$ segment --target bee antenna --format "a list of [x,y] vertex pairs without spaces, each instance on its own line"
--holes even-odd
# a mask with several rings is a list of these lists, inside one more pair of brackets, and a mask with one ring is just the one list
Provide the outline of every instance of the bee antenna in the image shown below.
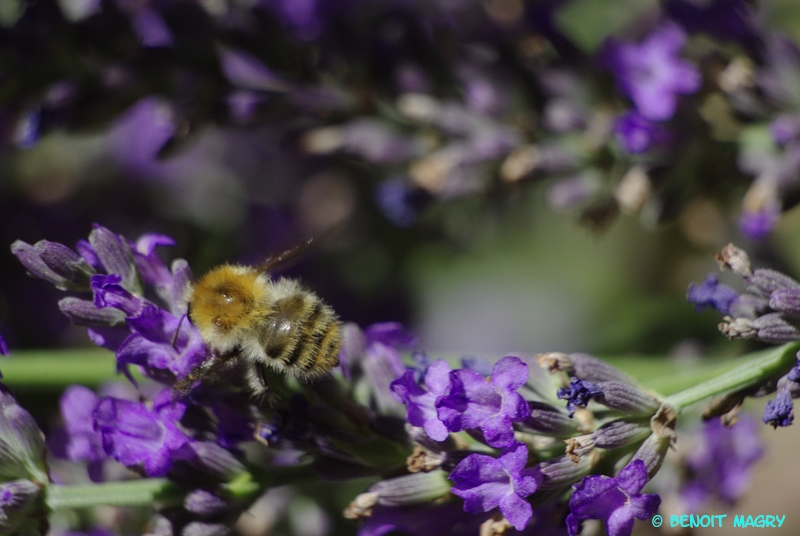
[[177,341],[183,321],[187,316],[188,315],[184,314],[180,317],[179,323],[176,329],[175,334],[173,338],[172,343],[173,348],[177,351]]

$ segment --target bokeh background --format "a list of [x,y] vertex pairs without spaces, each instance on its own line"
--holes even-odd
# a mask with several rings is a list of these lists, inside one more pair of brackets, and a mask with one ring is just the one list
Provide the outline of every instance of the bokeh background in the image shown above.
[[[674,368],[689,367],[712,356],[735,356],[759,346],[728,341],[717,332],[715,312],[696,313],[685,299],[686,285],[717,269],[712,255],[731,240],[750,252],[755,262],[800,277],[800,215],[794,209],[798,165],[773,196],[780,206],[768,228],[754,232],[741,217],[774,202],[753,206],[754,188],[773,160],[791,153],[789,146],[768,138],[772,121],[800,110],[800,53],[773,43],[800,43],[800,5],[792,0],[568,1],[546,0],[284,0],[4,0],[0,5],[0,239],[0,332],[13,351],[91,346],[83,330],[70,325],[55,304],[64,294],[28,276],[7,248],[18,238],[30,243],[43,239],[74,245],[97,222],[132,239],[149,231],[175,237],[176,246],[160,250],[165,259],[186,258],[197,276],[221,261],[253,263],[313,236],[326,237],[282,274],[297,277],[331,303],[343,319],[364,325],[399,320],[421,339],[419,347],[433,355],[499,357],[508,352],[582,351],[623,361],[646,377],[649,358]],[[681,54],[703,75],[703,87],[680,100],[674,119],[663,124],[673,138],[640,151],[629,148],[613,121],[632,106],[602,55],[609,39],[639,43],[666,18],[682,24],[688,37]],[[708,513],[787,514],[783,534],[800,527],[792,506],[800,495],[794,451],[796,427],[774,431],[762,427],[768,453],[756,467],[753,487],[737,508],[710,503]],[[321,491],[282,489],[265,501],[270,533],[309,536],[354,532],[356,526],[338,519],[341,504]],[[28,392],[22,386],[19,397],[46,429],[58,419],[49,413],[59,393]],[[740,86],[729,88],[719,80],[738,61],[747,68]],[[763,79],[771,69],[783,74],[781,99]]]

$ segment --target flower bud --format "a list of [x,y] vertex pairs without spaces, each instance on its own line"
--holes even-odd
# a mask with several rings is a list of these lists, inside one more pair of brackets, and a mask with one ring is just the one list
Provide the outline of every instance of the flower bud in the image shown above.
[[444,471],[437,470],[426,473],[422,472],[414,473],[386,480],[379,481],[370,488],[370,492],[378,493],[377,503],[386,506],[401,506],[427,502],[444,496],[450,491],[450,484]]
[[580,432],[580,422],[572,418],[566,413],[548,404],[540,402],[529,401],[530,411],[530,417],[522,423],[527,427],[539,433],[557,437],[568,437]]
[[753,293],[769,298],[773,292],[787,289],[800,290],[800,284],[792,278],[786,275],[771,269],[756,269],[753,273],[747,280],[747,290]]
[[125,323],[126,316],[124,312],[118,309],[109,307],[103,308],[98,308],[93,301],[85,300],[73,297],[62,298],[58,303],[60,309],[70,320],[74,325],[91,326],[111,326]]
[[190,465],[189,471],[199,472],[217,482],[229,482],[246,470],[243,464],[239,461],[227,450],[213,442],[201,441],[195,441],[184,445],[176,454],[176,458],[183,460]]
[[782,343],[800,340],[800,330],[793,324],[788,321],[784,316],[779,313],[771,313],[761,316],[753,321],[753,327],[756,331],[756,337],[762,341],[780,344]]
[[793,288],[789,289],[779,289],[771,293],[769,300],[769,307],[776,311],[788,313],[794,315],[800,314],[800,288]]
[[121,285],[127,290],[137,295],[141,295],[141,288],[138,278],[138,274],[133,254],[129,245],[123,238],[102,226],[95,224],[93,229],[89,236],[89,242],[96,253],[99,260],[109,274],[118,274],[121,278]]
[[623,447],[637,442],[646,438],[652,432],[650,426],[646,423],[638,421],[622,420],[608,422],[593,432],[595,446],[599,448],[612,449]]
[[21,407],[7,391],[0,391],[0,481],[4,481],[20,479],[28,479],[36,483],[47,483],[48,479],[44,461],[45,450],[43,436],[31,415]]
[[729,312],[732,317],[737,318],[744,317],[742,318],[754,319],[766,311],[770,306],[769,300],[764,297],[746,293],[741,295],[731,303]]
[[563,371],[582,380],[587,380],[592,382],[615,381],[631,384],[636,384],[632,378],[617,368],[591,355],[581,353],[567,354],[556,352],[536,355],[536,358],[542,368],[548,368],[551,372],[558,371]]
[[65,277],[52,270],[44,261],[39,253],[34,246],[27,244],[21,240],[18,240],[11,245],[11,251],[28,271],[31,275],[52,283],[55,287],[61,290],[81,290],[80,288],[75,289],[70,281]]
[[564,487],[578,481],[591,472],[593,463],[590,456],[583,456],[577,463],[568,455],[559,457],[539,463],[536,467],[543,478],[539,484],[539,489],[545,490]]
[[615,381],[604,381],[597,384],[602,392],[596,400],[610,408],[631,415],[651,416],[657,411],[661,403],[652,396],[638,388],[632,385]]
[[229,507],[225,500],[208,491],[198,489],[190,492],[186,497],[184,501],[184,506],[188,511],[205,517],[215,515],[226,511]]
[[[44,534],[44,529],[41,525],[45,523],[46,515],[41,509],[36,507],[36,500],[39,496],[41,490],[39,486],[27,479],[18,479],[0,484],[0,534]],[[32,528],[39,524],[39,532]]]

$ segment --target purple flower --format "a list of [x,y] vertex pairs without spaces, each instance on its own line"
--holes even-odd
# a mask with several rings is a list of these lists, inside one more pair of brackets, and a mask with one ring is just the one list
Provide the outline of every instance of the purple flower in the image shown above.
[[767,402],[762,420],[766,424],[772,425],[774,428],[781,427],[786,427],[792,424],[794,418],[793,411],[793,401],[791,393],[788,389],[780,389],[777,393],[775,400]]
[[583,478],[580,483],[573,485],[573,493],[569,501],[570,513],[566,520],[570,536],[576,536],[579,532],[580,521],[586,519],[604,519],[607,536],[630,536],[635,518],[643,520],[651,518],[656,512],[661,502],[659,495],[639,493],[647,482],[647,471],[644,461],[634,460],[623,469],[616,478],[600,475],[591,475]]
[[170,402],[171,390],[163,390],[155,399],[152,410],[140,403],[107,397],[100,399],[93,415],[95,427],[102,435],[102,440],[104,451],[118,461],[129,467],[141,465],[148,476],[165,476],[173,464],[172,454],[191,440],[175,425],[183,415],[186,408],[184,404]]
[[562,388],[557,391],[557,398],[567,400],[567,408],[571,418],[579,407],[585,407],[591,399],[602,395],[602,391],[598,385],[592,382],[574,377],[571,377],[569,388]]
[[145,303],[143,299],[133,295],[120,284],[121,280],[120,276],[116,274],[107,275],[101,274],[96,274],[91,277],[91,286],[94,293],[94,303],[97,308],[113,307],[122,311],[127,315],[136,315],[140,313]]
[[132,18],[132,25],[141,40],[142,46],[151,48],[158,47],[169,47],[173,45],[173,39],[172,34],[162,16],[155,10],[146,8],[141,10]]
[[535,492],[539,483],[536,468],[525,468],[528,461],[528,452],[525,443],[514,443],[511,447],[503,449],[498,459],[482,454],[472,454],[460,462],[448,477],[455,482],[451,492],[464,499],[464,510],[474,514],[486,512],[497,507],[510,523],[518,530],[522,530],[530,520],[533,512],[530,503],[524,498]]
[[614,129],[619,145],[627,152],[631,154],[639,154],[646,151],[656,144],[665,141],[667,137],[666,132],[661,126],[647,119],[635,111],[631,111],[618,118],[615,124]]
[[712,307],[724,314],[730,314],[731,305],[739,298],[739,294],[733,289],[724,284],[720,284],[715,274],[709,273],[702,284],[690,283],[687,292],[687,300],[695,305],[695,310],[699,311],[707,307]]
[[56,447],[58,453],[68,460],[90,462],[89,473],[93,481],[101,480],[101,466],[96,463],[108,457],[103,449],[101,434],[95,430],[92,416],[97,405],[98,398],[92,390],[80,385],[72,385],[65,390],[60,399],[60,409],[64,424],[63,435],[58,438]]
[[378,343],[397,348],[408,348],[416,345],[418,341],[416,337],[405,330],[401,324],[397,322],[384,322],[372,324],[363,331],[369,345]]
[[[4,338],[0,334],[0,355],[4,355],[5,356],[9,354],[9,349],[7,343]],[[0,378],[2,377],[0,374]]]
[[407,370],[402,376],[391,383],[390,388],[396,399],[407,406],[407,419],[410,424],[422,427],[427,435],[435,441],[444,441],[449,435],[447,428],[438,418],[435,404],[438,397],[444,395],[450,384],[449,374],[451,370],[447,362],[442,359],[437,359],[428,369],[425,375],[425,383],[428,390],[423,389],[414,379],[415,373],[413,369]]
[[530,413],[529,404],[515,391],[527,382],[529,375],[528,366],[515,356],[506,356],[495,363],[490,380],[477,372],[466,369],[460,369],[450,372],[451,389],[448,395],[440,397],[436,403],[439,418],[452,433],[465,429],[480,428],[487,443],[494,447],[506,447],[514,444],[514,432],[512,423],[526,420]]
[[691,478],[684,486],[681,491],[685,504],[699,508],[712,495],[720,498],[731,505],[745,492],[750,480],[750,468],[763,454],[763,448],[759,436],[755,420],[746,415],[742,415],[736,424],[730,427],[724,425],[719,418],[707,422],[703,428],[700,442],[687,458],[687,465],[691,472]]
[[770,233],[780,220],[780,208],[771,202],[759,210],[753,211],[743,211],[739,219],[739,227],[744,235],[754,240],[760,240],[766,237]]
[[646,119],[654,121],[664,121],[672,118],[677,106],[677,94],[691,94],[698,90],[702,82],[700,74],[694,65],[679,58],[678,53],[685,44],[686,36],[682,29],[674,23],[665,23],[650,34],[641,44],[627,43],[607,42],[605,52],[606,60],[615,75],[620,89],[630,97],[640,114]]
[[168,312],[147,302],[138,316],[128,318],[128,324],[133,332],[119,347],[116,352],[119,364],[134,364],[153,369],[169,371],[178,378],[184,377],[207,357],[207,351],[198,331],[190,322],[181,320]]

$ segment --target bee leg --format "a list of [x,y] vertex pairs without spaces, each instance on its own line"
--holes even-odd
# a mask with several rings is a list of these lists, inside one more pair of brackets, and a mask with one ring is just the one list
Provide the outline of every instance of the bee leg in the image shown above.
[[220,356],[213,355],[192,370],[185,376],[177,380],[172,389],[173,399],[179,399],[188,395],[193,388],[195,383],[209,377],[214,377],[217,371],[228,364],[237,354],[233,353]]
[[254,367],[257,374],[255,374],[259,389],[253,389],[254,396],[260,405],[266,405],[273,408],[277,403],[279,399],[278,395],[270,390],[266,374],[266,366],[259,364]]

